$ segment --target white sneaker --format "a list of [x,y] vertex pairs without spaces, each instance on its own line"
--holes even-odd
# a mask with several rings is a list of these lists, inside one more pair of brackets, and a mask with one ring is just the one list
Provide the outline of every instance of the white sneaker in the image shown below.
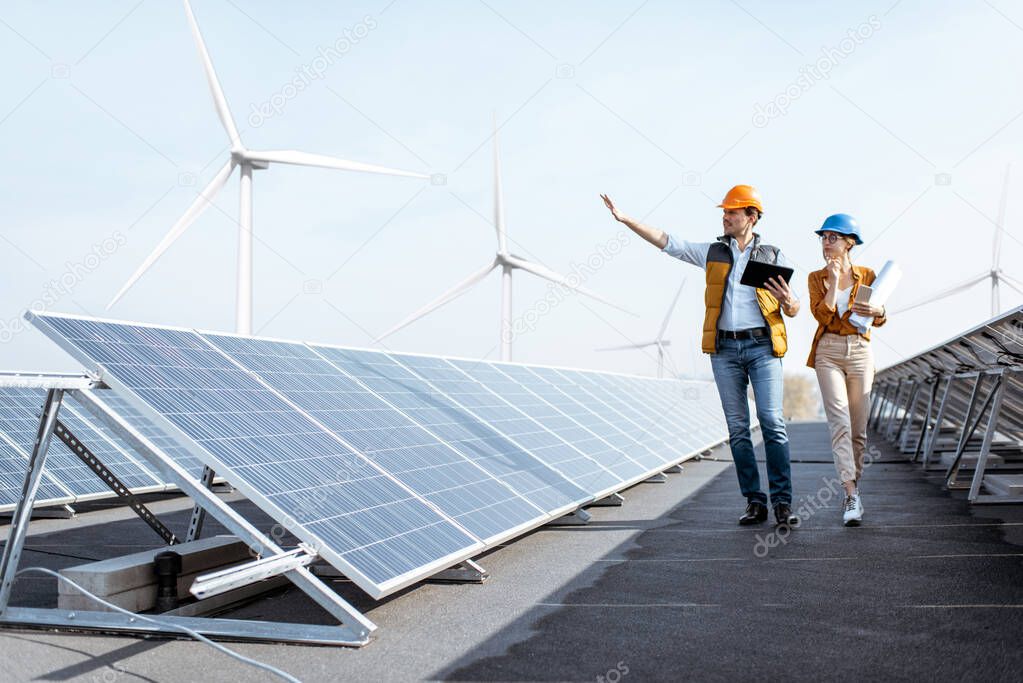
[[864,510],[858,492],[846,497],[844,507],[843,520],[845,526],[858,526],[861,522]]

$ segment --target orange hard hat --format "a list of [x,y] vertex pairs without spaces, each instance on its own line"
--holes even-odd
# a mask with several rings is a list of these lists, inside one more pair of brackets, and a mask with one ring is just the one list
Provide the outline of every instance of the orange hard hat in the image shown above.
[[749,185],[737,185],[730,189],[723,200],[718,206],[725,209],[737,209],[747,207],[756,207],[762,214],[764,211],[760,195],[757,189]]

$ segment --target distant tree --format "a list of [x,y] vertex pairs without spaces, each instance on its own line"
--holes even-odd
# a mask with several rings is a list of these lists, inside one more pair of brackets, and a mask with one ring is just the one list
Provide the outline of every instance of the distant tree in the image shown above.
[[798,374],[787,374],[784,379],[783,410],[784,416],[789,420],[815,420],[823,418],[824,414],[817,383],[814,379],[806,375]]

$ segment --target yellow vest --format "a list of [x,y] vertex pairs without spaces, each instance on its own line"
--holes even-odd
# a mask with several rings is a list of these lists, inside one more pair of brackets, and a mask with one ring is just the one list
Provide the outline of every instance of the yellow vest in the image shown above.
[[[716,353],[716,347],[718,324],[729,276],[733,263],[729,237],[723,236],[710,246],[707,257],[705,298],[706,312],[703,328],[702,343],[702,352],[711,354]],[[757,288],[756,293],[757,302],[769,329],[774,357],[783,357],[787,350],[787,339],[785,326],[779,302],[768,290]],[[777,248],[769,245],[761,245],[759,235],[754,233],[753,251],[750,259],[775,263],[779,252]]]

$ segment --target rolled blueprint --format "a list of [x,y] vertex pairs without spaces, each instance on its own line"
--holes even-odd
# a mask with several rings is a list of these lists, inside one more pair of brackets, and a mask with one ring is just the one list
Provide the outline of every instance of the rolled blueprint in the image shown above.
[[[884,265],[873,283],[869,303],[879,306],[884,306],[897,285],[902,276],[901,268],[893,261],[889,260]],[[873,318],[853,313],[848,320],[863,334],[870,328]]]

